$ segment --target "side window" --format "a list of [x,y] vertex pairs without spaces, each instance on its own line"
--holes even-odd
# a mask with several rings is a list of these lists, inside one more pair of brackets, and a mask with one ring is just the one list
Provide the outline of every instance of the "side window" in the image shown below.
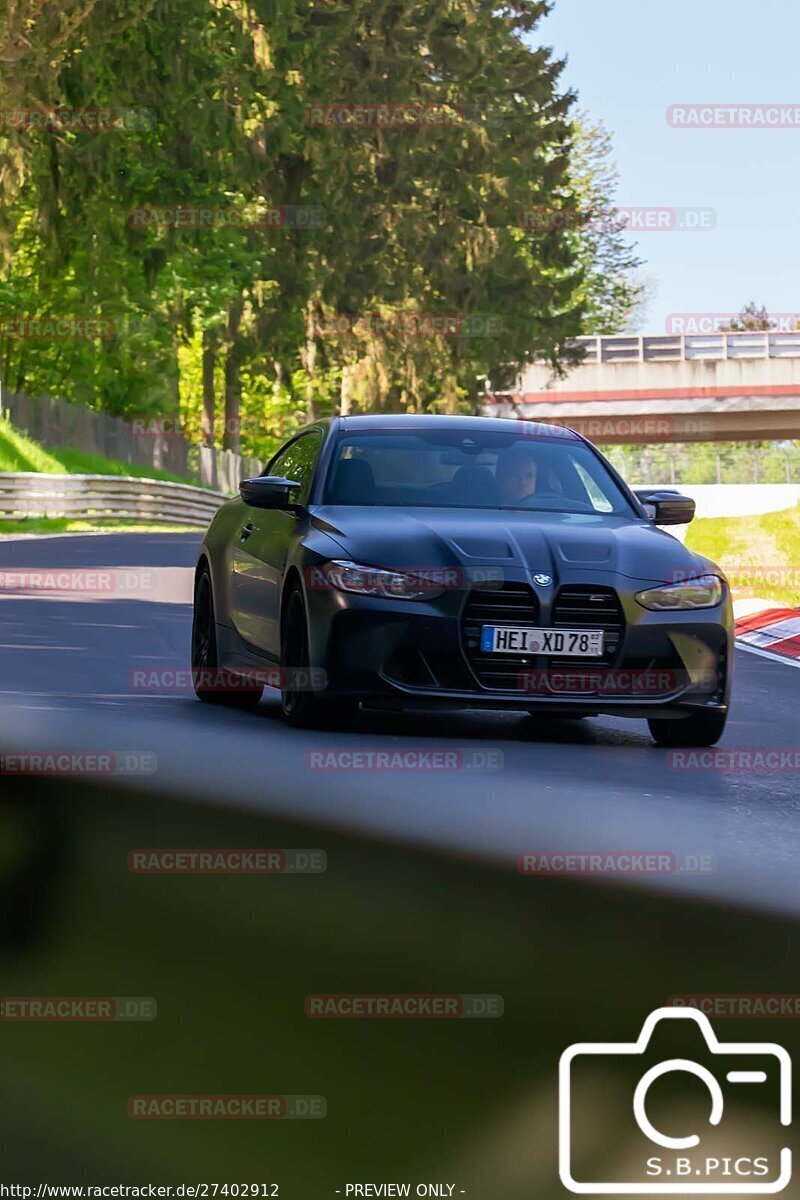
[[270,474],[283,477],[300,482],[302,486],[296,497],[299,503],[307,503],[318,455],[322,441],[321,431],[315,430],[300,437],[279,454],[270,467]]

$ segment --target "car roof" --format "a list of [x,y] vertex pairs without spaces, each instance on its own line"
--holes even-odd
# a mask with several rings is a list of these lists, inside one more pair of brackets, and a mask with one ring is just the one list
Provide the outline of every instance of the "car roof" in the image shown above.
[[531,430],[530,436],[534,436],[532,430],[544,437],[551,435],[578,441],[582,440],[579,434],[572,430],[561,426],[525,420],[476,416],[418,414],[376,414],[338,417],[338,427],[340,431],[353,432],[367,430],[396,430],[414,428],[451,428],[463,431],[488,431],[500,433],[507,433]]

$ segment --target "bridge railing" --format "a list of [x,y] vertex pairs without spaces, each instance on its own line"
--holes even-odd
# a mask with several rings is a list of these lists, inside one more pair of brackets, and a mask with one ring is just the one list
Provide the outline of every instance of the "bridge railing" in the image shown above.
[[585,349],[584,365],[705,360],[718,361],[729,359],[800,357],[800,332],[750,331],[694,335],[625,335],[582,337],[574,340],[571,344]]

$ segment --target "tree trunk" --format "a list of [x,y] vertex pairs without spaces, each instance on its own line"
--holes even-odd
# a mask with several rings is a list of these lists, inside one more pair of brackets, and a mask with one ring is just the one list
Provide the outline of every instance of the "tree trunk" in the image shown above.
[[306,420],[310,423],[317,419],[315,399],[315,377],[317,349],[314,325],[314,313],[313,302],[309,301],[306,310],[306,338],[303,364],[306,375],[305,391],[306,405]]
[[444,404],[444,412],[449,415],[454,415],[459,412],[458,397],[457,379],[455,371],[451,370],[447,370],[444,374],[442,383],[441,394]]
[[225,423],[223,438],[223,447],[240,454],[241,444],[241,386],[239,374],[244,348],[239,336],[239,328],[243,307],[243,298],[239,298],[230,305],[228,316],[228,336],[229,342],[226,355],[224,371],[225,393],[224,397]]
[[215,395],[214,380],[217,350],[216,339],[216,331],[206,329],[203,334],[202,375],[202,396],[201,439],[204,446],[213,447],[214,443],[215,405]]
[[342,371],[339,413],[342,417],[350,414],[352,405],[352,373],[353,367],[349,364],[344,364]]
[[223,448],[239,453],[241,448],[240,423],[241,387],[239,375],[241,360],[241,348],[237,338],[229,347],[225,361],[225,425],[223,439]]

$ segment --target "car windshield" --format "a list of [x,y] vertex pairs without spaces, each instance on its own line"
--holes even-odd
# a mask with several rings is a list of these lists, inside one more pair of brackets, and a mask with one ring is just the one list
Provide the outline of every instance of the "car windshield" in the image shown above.
[[597,454],[589,446],[567,434],[529,436],[492,431],[460,430],[357,431],[341,436],[328,473],[324,498],[327,504],[364,506],[508,509],[635,516],[630,503]]

